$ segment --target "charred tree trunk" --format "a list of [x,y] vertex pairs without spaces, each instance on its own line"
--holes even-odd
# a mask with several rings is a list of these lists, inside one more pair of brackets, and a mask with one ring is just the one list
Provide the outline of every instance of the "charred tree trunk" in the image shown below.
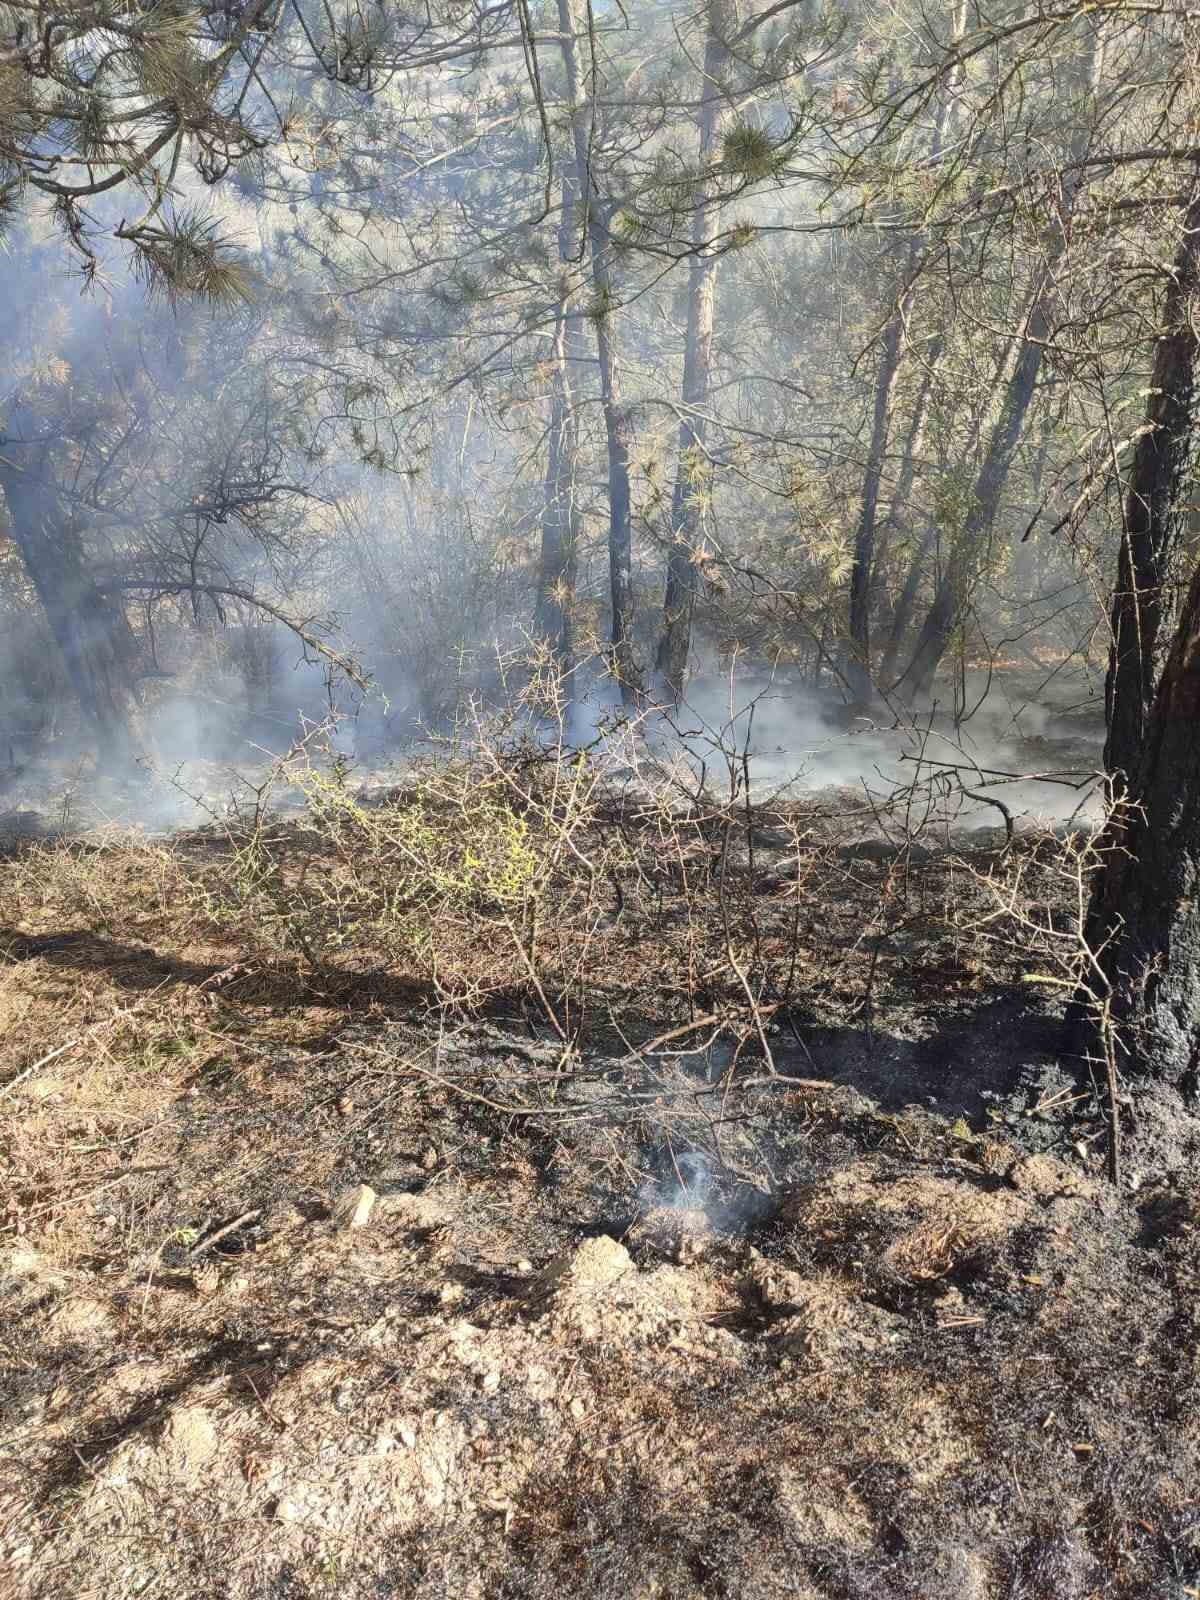
[[1126,804],[1119,807],[1110,826],[1108,849],[1093,901],[1089,940],[1108,988],[1097,996],[1094,983],[1084,998],[1090,1011],[1105,1003],[1128,1062],[1159,1077],[1196,1086],[1200,1049],[1200,741],[1195,734],[1200,722],[1200,572],[1197,568],[1184,603],[1172,645],[1147,717],[1144,745]]
[[848,648],[845,673],[853,705],[867,706],[872,696],[870,623],[875,565],[878,506],[890,428],[892,397],[901,363],[905,333],[912,297],[912,288],[905,288],[886,327],[876,380],[871,435],[867,456],[850,578]]
[[576,572],[577,526],[575,491],[577,468],[577,425],[566,380],[561,344],[556,338],[555,367],[549,426],[548,459],[544,490],[538,589],[535,623],[536,634],[547,643],[559,668],[569,672],[573,659],[572,619]]
[[1200,568],[1194,573],[1165,664],[1158,675],[1170,610],[1170,565],[1187,518],[1183,489],[1193,457],[1196,416],[1196,373],[1200,344],[1192,324],[1200,282],[1200,189],[1189,203],[1157,343],[1145,428],[1137,442],[1127,497],[1112,608],[1112,640],[1106,690],[1108,729],[1105,757],[1117,801],[1101,843],[1103,865],[1094,881],[1086,934],[1098,968],[1077,997],[1070,1020],[1091,1030],[1106,1011],[1129,1060],[1170,1079],[1196,1078],[1200,1033],[1200,743],[1195,736],[1200,709]]
[[136,644],[122,605],[104,594],[91,573],[77,530],[62,503],[52,478],[48,449],[36,440],[36,420],[18,412],[12,419],[25,439],[0,438],[0,487],[8,508],[12,535],[42,606],[88,730],[94,735],[101,766],[124,766],[131,756],[131,713],[136,701]]
[[718,160],[728,105],[726,83],[730,57],[728,42],[734,25],[730,0],[708,0],[706,41],[703,68],[703,101],[699,121],[700,193],[693,217],[685,356],[676,474],[672,505],[672,529],[667,568],[663,628],[656,659],[656,671],[669,697],[677,702],[682,695],[690,650],[692,620],[699,577],[702,530],[711,491],[711,479],[704,445],[707,428],[706,413],[711,391],[717,257],[712,238],[722,203],[708,172]]
[[[609,263],[608,220],[595,189],[591,157],[591,109],[583,94],[575,39],[579,31],[578,0],[557,0],[561,46],[572,125],[575,188],[585,224],[593,300],[590,317],[595,327],[607,448],[612,669],[627,705],[635,701],[641,691],[641,676],[634,649],[635,600],[632,573],[632,500],[630,484],[632,420],[622,398],[619,364],[613,337],[612,319],[615,299]],[[582,244],[569,258],[584,253]]]
[[1112,639],[1106,683],[1107,736],[1104,762],[1120,789],[1133,779],[1142,749],[1146,724],[1163,655],[1162,639],[1169,628],[1172,605],[1171,565],[1187,515],[1178,491],[1193,454],[1194,400],[1198,343],[1195,323],[1197,290],[1200,285],[1200,189],[1187,209],[1184,234],[1164,304],[1163,330],[1157,342],[1146,421],[1135,450],[1125,505],[1117,578],[1111,608]]

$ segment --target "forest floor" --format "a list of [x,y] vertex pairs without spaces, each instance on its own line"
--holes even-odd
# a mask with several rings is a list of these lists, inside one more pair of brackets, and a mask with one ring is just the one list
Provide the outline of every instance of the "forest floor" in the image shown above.
[[[1125,1085],[1121,1182],[1107,1177],[1108,1125],[1085,1063],[1064,1048],[1059,985],[1070,966],[1080,855],[1064,831],[897,832],[844,793],[776,809],[686,820],[594,801],[570,842],[591,871],[564,865],[534,943],[517,938],[503,903],[440,902],[433,940],[393,941],[350,835],[289,822],[255,823],[252,884],[246,834],[216,828],[157,843],[129,837],[3,841],[0,897],[0,1591],[20,1597],[427,1597],[800,1600],[1181,1600],[1200,1595],[1200,1115],[1169,1090]],[[402,795],[352,819],[363,839],[419,839]],[[310,934],[266,910],[305,905]]]

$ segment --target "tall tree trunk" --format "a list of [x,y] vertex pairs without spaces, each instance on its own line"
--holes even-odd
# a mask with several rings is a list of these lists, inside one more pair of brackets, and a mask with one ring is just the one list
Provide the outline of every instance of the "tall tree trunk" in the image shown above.
[[102,592],[91,573],[81,542],[53,484],[47,447],[36,442],[36,419],[19,409],[10,418],[10,425],[25,438],[0,438],[0,484],[8,509],[13,539],[40,600],[87,727],[95,741],[102,767],[126,767],[132,752],[130,717],[136,701],[136,644],[122,605]]
[[572,291],[569,266],[575,246],[577,203],[574,183],[569,179],[563,183],[559,233],[559,282],[553,344],[547,470],[545,479],[537,606],[535,624],[538,635],[547,642],[561,671],[569,673],[573,663],[573,624],[577,563],[579,517],[576,501],[578,469],[578,419],[573,399],[571,359],[579,344],[579,314],[571,309]]
[[[936,527],[930,526],[924,531],[910,561],[908,571],[890,621],[888,638],[879,669],[879,681],[886,693],[896,687],[895,676],[899,653],[908,635],[922,577],[936,539]],[[889,520],[894,526],[902,517],[905,521],[928,417],[928,408],[937,369],[945,347],[945,333],[939,335],[929,354],[906,445],[900,477]],[[937,162],[943,152],[947,131],[952,129],[958,110],[957,92],[965,71],[961,64],[953,70],[937,106],[930,144],[930,161]],[[878,587],[888,540],[887,533],[874,551],[867,599],[868,617],[873,591]],[[967,20],[967,0],[956,0],[952,12],[951,39],[957,45],[965,36]],[[869,632],[863,631],[864,657],[869,657]],[[852,639],[855,625],[851,620]],[[896,507],[902,508],[898,519]]]
[[[944,337],[939,335],[927,356],[902,455],[899,475],[886,520],[877,537],[871,578],[871,605],[877,605],[877,597],[885,590],[885,569],[895,532],[907,530],[910,523],[909,509],[928,424],[930,402],[938,364],[944,347]],[[910,561],[908,576],[888,619],[888,637],[879,670],[878,681],[886,690],[894,676],[897,657],[910,623],[920,579],[931,544],[925,535],[919,543],[917,563]],[[902,606],[906,594],[907,609]]]
[[897,684],[912,699],[922,699],[930,693],[935,672],[964,616],[974,586],[984,566],[1001,499],[1036,386],[1046,340],[1051,332],[1052,269],[1044,269],[1022,335],[1022,345],[977,477],[970,511],[955,538],[907,670]]
[[632,420],[622,397],[619,363],[613,337],[614,292],[609,262],[608,219],[596,190],[591,157],[592,110],[583,93],[575,40],[580,30],[577,0],[557,0],[560,40],[572,127],[575,183],[586,227],[593,301],[590,315],[595,327],[607,448],[608,476],[612,667],[626,704],[633,703],[641,692],[641,677],[634,647],[635,599],[632,574],[632,500],[630,484]]
[[1094,1023],[1097,1005],[1106,1003],[1129,1057],[1169,1078],[1195,1077],[1200,1031],[1200,744],[1195,735],[1200,712],[1200,567],[1194,574],[1162,673],[1155,680],[1170,615],[1169,568],[1188,515],[1183,496],[1193,457],[1197,406],[1196,379],[1200,348],[1193,324],[1200,284],[1200,188],[1189,202],[1156,348],[1145,429],[1137,441],[1128,489],[1112,610],[1112,642],[1106,688],[1108,727],[1105,757],[1117,800],[1100,845],[1104,860],[1093,884],[1086,934],[1100,971],[1077,995],[1071,1021]]
[[871,436],[866,460],[850,578],[848,646],[845,675],[853,704],[866,707],[872,695],[870,640],[870,617],[873,594],[872,576],[875,569],[878,504],[890,428],[891,401],[901,363],[906,328],[913,296],[911,285],[903,291],[885,330],[876,379]]
[[1185,214],[1184,233],[1163,307],[1163,330],[1157,342],[1145,425],[1136,445],[1125,504],[1117,577],[1111,608],[1111,646],[1106,682],[1107,736],[1104,763],[1121,788],[1132,779],[1138,763],[1172,609],[1170,570],[1187,512],[1180,502],[1180,484],[1193,455],[1194,398],[1198,344],[1195,322],[1200,274],[1200,188],[1196,190]]
[[[951,550],[910,663],[897,687],[904,686],[911,699],[925,698],[931,692],[936,669],[965,616],[973,590],[985,565],[1003,494],[1041,368],[1045,344],[1053,327],[1056,270],[1067,250],[1073,214],[1083,183],[1077,169],[1065,178],[1049,257],[1040,275],[1021,337],[1021,347],[977,479],[971,508]],[[1104,26],[1098,21],[1092,29],[1082,75],[1082,89],[1093,106],[1100,86],[1105,56]],[[1087,149],[1091,128],[1082,122],[1070,144],[1073,162],[1080,163]]]
[[1172,1082],[1189,1081],[1195,1089],[1200,1058],[1200,741],[1195,733],[1200,723],[1200,567],[1192,579],[1166,663],[1146,720],[1144,743],[1126,805],[1119,806],[1109,829],[1107,849],[1093,900],[1089,939],[1108,989],[1097,996],[1094,980],[1084,1000],[1106,1002],[1128,1061]]
[[717,255],[712,239],[721,208],[720,194],[709,173],[718,160],[728,109],[727,75],[731,58],[728,45],[735,19],[731,0],[708,0],[701,111],[699,118],[699,197],[693,214],[684,374],[675,484],[672,505],[672,532],[668,558],[663,628],[656,659],[656,671],[669,696],[676,701],[682,696],[690,648],[692,619],[698,582],[701,533],[711,492],[711,477],[704,447],[711,390]]
[[908,635],[922,578],[934,549],[937,536],[937,525],[931,524],[926,527],[912,556],[906,576],[892,616],[889,638],[880,667],[879,679],[887,693],[895,688],[894,675],[900,651]]
[[538,636],[546,642],[561,670],[569,671],[573,661],[572,624],[577,563],[577,515],[575,501],[578,431],[565,369],[565,359],[560,332],[555,340],[553,385],[549,425],[548,461],[545,479],[535,628]]
[[[1012,608],[1015,621],[1025,600],[1031,598],[1036,584],[1036,548],[1029,528],[1014,530],[1011,561]],[[1038,446],[1031,475],[1031,501],[1035,509],[1035,515],[1040,512],[1046,467],[1055,427],[1050,419],[1044,422],[1041,440]]]

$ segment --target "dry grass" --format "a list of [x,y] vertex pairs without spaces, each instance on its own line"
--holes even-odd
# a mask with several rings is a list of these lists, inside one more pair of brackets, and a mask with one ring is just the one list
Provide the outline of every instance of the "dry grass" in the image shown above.
[[[1134,1199],[1100,1207],[1091,1176],[1070,1185],[922,1104],[890,1110],[850,1082],[834,1092],[770,1083],[771,1052],[789,1076],[826,1031],[870,1041],[935,1014],[967,1017],[1023,972],[1019,927],[1055,896],[1062,859],[1040,840],[1007,853],[922,854],[910,838],[864,853],[830,803],[760,812],[699,796],[607,792],[575,772],[515,763],[479,810],[479,772],[439,771],[422,794],[396,793],[366,807],[321,790],[304,820],[259,816],[156,846],[132,839],[15,848],[0,863],[0,1236],[6,1436],[0,1450],[0,1509],[14,1593],[203,1596],[528,1596],[801,1595],[816,1600],[1008,1600],[1013,1595],[1142,1597],[1171,1570],[1193,1582],[1195,1424],[1160,1422],[1164,1394],[1186,1419],[1190,1379],[1164,1364],[1196,1297],[1195,1199],[1163,1191],[1150,1212],[1165,1277],[1145,1276],[1146,1226]],[[524,825],[470,877],[465,813]],[[370,1227],[350,1234],[333,1220],[336,1195],[361,1180],[385,1192]],[[623,1235],[630,1261],[598,1279],[580,1236]],[[719,1037],[736,1065],[712,1084],[681,1054]],[[1016,887],[1003,920],[992,916],[1001,875]],[[420,892],[419,861],[442,865]]]

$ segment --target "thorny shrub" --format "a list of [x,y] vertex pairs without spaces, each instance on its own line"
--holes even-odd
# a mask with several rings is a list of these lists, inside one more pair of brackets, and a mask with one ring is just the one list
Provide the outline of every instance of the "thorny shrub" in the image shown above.
[[[215,923],[250,929],[266,954],[298,954],[315,969],[348,948],[368,948],[393,961],[417,959],[432,977],[458,940],[500,935],[532,977],[538,931],[551,898],[557,916],[589,898],[600,866],[581,845],[594,819],[601,768],[585,754],[569,752],[562,743],[538,744],[510,717],[503,725],[478,718],[468,738],[456,737],[412,765],[402,784],[370,794],[351,787],[347,766],[318,735],[305,739],[278,763],[251,808],[224,824],[230,854],[220,879],[206,878],[203,890],[209,915]],[[270,808],[275,793],[286,786],[303,798],[300,821],[288,821]]]

